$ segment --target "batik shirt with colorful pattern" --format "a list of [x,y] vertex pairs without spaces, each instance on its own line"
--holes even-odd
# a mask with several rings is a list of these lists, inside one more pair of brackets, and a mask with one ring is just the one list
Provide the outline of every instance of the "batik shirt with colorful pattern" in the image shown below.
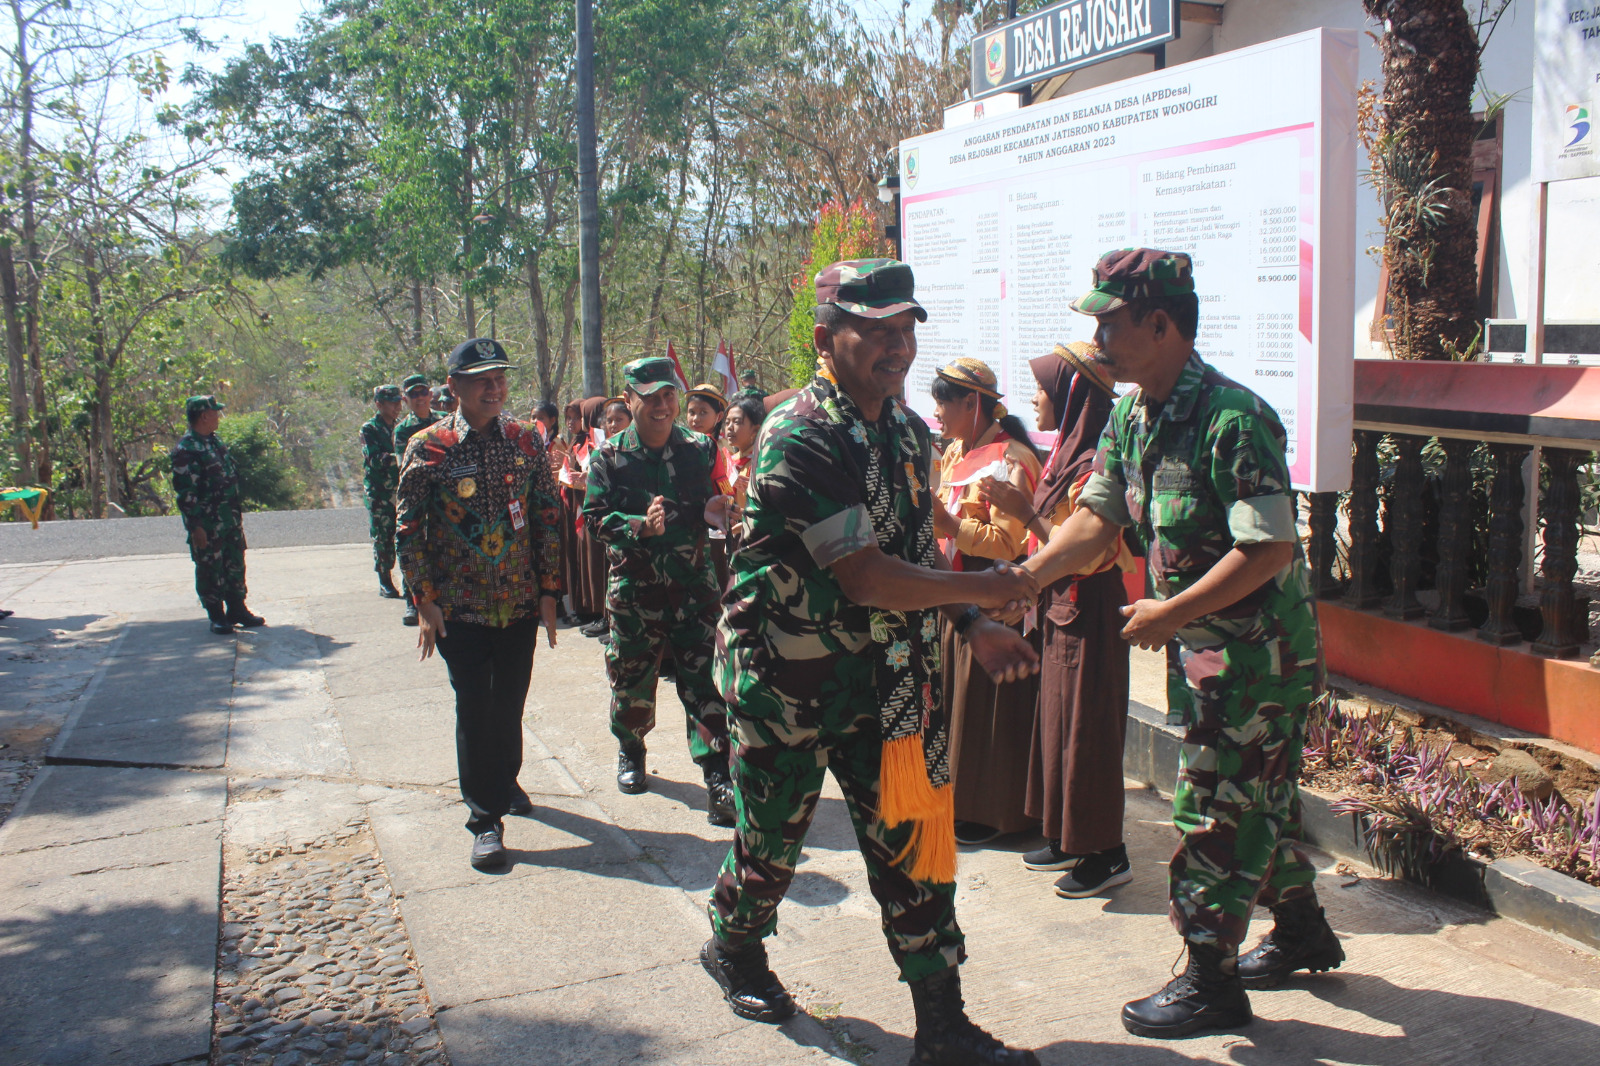
[[458,413],[445,417],[413,436],[406,450],[399,483],[399,549],[406,580],[419,602],[436,601],[446,619],[503,627],[536,614],[540,594],[561,595],[559,497],[538,432],[503,414],[479,432]]

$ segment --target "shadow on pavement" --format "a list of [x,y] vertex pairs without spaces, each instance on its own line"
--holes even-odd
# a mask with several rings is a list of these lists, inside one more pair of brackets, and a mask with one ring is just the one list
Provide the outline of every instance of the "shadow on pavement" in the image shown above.
[[98,1063],[137,1066],[207,1055],[210,1042],[211,999],[217,917],[215,907],[145,905],[114,907],[88,906],[30,916],[0,916],[0,1065]]

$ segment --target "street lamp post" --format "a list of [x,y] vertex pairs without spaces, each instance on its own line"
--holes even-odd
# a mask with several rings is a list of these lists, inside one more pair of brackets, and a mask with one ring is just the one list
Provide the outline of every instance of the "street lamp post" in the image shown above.
[[900,180],[898,174],[888,174],[877,183],[877,194],[880,202],[893,205],[894,222],[885,226],[884,233],[885,238],[893,242],[895,258],[902,258],[902,246],[900,196]]

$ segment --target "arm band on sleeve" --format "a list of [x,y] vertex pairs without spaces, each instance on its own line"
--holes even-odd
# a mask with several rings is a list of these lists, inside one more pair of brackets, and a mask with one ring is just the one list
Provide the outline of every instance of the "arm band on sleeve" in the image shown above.
[[812,525],[800,533],[800,539],[818,566],[825,567],[837,560],[866,548],[879,546],[872,526],[870,516],[864,504],[858,504]]

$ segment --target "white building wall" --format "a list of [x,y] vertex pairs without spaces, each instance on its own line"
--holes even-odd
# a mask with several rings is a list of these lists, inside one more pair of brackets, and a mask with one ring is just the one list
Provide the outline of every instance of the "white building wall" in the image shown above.
[[[1498,303],[1497,318],[1523,318],[1528,306],[1534,187],[1530,181],[1534,0],[1513,0],[1484,53],[1480,87],[1496,94],[1517,93],[1505,114],[1501,187]],[[1359,78],[1382,85],[1380,46],[1365,34],[1380,29],[1366,17],[1360,0],[1226,0],[1222,26],[1184,23],[1182,39],[1168,47],[1169,66],[1324,26],[1351,28],[1362,32]],[[1600,178],[1553,183],[1550,188],[1546,294],[1547,320],[1600,320],[1600,197]],[[1382,244],[1380,204],[1374,191],[1363,180],[1358,188],[1357,223],[1356,313],[1352,325],[1357,356],[1386,357],[1387,353],[1370,339],[1379,275],[1378,255],[1365,252]],[[1051,95],[1063,95],[1150,71],[1151,59],[1134,55],[1071,74]],[[1364,170],[1367,162],[1361,155],[1357,165]]]

